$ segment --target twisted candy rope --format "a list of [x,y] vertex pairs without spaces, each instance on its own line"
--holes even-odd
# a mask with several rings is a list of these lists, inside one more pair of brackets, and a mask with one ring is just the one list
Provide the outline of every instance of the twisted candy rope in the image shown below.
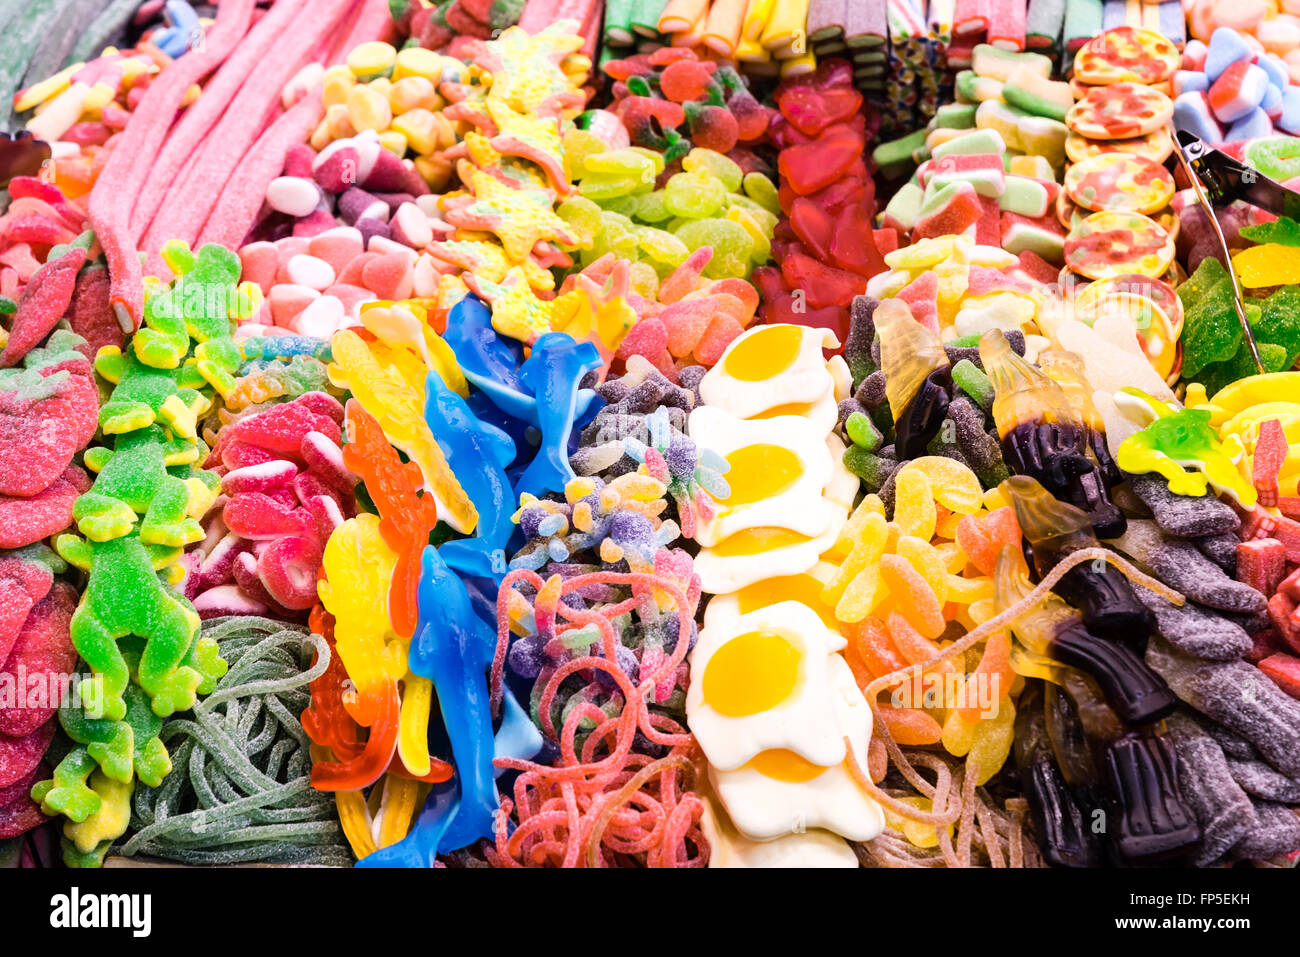
[[211,694],[194,709],[192,719],[168,720],[159,736],[165,742],[182,741],[173,751],[174,771],[158,788],[139,787],[133,801],[132,829],[136,832],[119,850],[124,856],[148,855],[190,864],[229,864],[250,861],[268,863],[349,866],[353,861],[335,813],[333,795],[311,788],[309,742],[299,718],[309,702],[308,684],[326,670],[331,652],[323,639],[300,626],[250,616],[214,618],[203,623],[203,633],[215,639],[230,669]]

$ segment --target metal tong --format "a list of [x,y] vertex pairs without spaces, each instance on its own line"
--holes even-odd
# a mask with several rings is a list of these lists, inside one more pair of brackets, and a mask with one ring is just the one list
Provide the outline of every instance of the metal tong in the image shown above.
[[1300,194],[1288,189],[1221,151],[1210,147],[1188,131],[1176,130],[1174,134],[1175,152],[1184,168],[1213,229],[1232,284],[1234,307],[1255,366],[1261,374],[1266,372],[1259,355],[1258,347],[1244,309],[1243,295],[1223,232],[1215,214],[1215,208],[1239,200],[1278,215],[1300,220]]

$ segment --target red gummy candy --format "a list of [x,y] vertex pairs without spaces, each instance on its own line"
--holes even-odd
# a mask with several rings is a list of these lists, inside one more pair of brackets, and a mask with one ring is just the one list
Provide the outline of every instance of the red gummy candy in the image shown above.
[[455,0],[450,5],[444,8],[444,17],[449,27],[461,36],[466,36],[484,40],[490,39],[492,32],[492,28],[471,15],[463,6],[460,0]]
[[725,154],[735,147],[739,133],[738,123],[729,111],[722,107],[711,105],[706,105],[695,109],[688,109],[687,114],[690,124],[690,135],[695,146]]
[[1268,419],[1260,422],[1259,433],[1253,456],[1253,482],[1258,494],[1258,504],[1264,506],[1276,506],[1278,498],[1278,476],[1288,454],[1289,444],[1281,423],[1276,419]]
[[684,60],[694,60],[698,58],[693,50],[686,47],[663,46],[644,56],[652,66],[665,66],[672,63]]
[[679,59],[666,66],[660,77],[660,90],[666,98],[678,103],[701,99],[707,95],[708,85],[712,72],[703,62],[691,59]]
[[799,80],[781,85],[775,93],[775,100],[782,113],[796,129],[808,135],[814,135],[834,123],[846,120],[859,110],[863,102],[862,94],[850,85],[821,87]]
[[855,164],[861,163],[863,144],[861,139],[849,134],[824,136],[814,143],[790,147],[782,151],[778,158],[778,166],[781,177],[789,183],[792,190],[799,195],[807,195],[828,186],[852,169]]
[[0,788],[8,787],[28,775],[41,761],[55,733],[56,722],[47,722],[38,729],[22,737],[12,737],[0,734]]
[[750,143],[760,140],[767,132],[770,120],[770,111],[746,91],[736,91],[727,101],[727,107],[737,121],[738,135],[739,142]]
[[658,355],[669,343],[669,333],[661,319],[656,317],[643,319],[632,327],[620,343],[616,353],[616,358],[626,360],[636,354],[647,358]]
[[[686,118],[685,112],[679,104],[650,97],[630,96],[620,102],[622,119],[627,130],[635,145],[643,145],[637,141],[648,137],[653,140],[660,137],[663,129],[675,129],[684,123]],[[655,123],[661,129],[655,130]]]
[[1286,693],[1294,698],[1300,699],[1300,658],[1284,653],[1276,653],[1260,661],[1256,666]]
[[[341,444],[341,432],[340,425],[342,410],[337,401],[322,393],[308,393],[288,403],[280,404],[226,426],[219,434],[214,453],[224,452],[225,446],[236,441],[255,445],[267,451],[279,453],[285,457],[295,459],[299,455],[303,437],[310,431],[319,432],[336,444]],[[335,406],[339,409],[337,420],[332,413]]]
[[900,248],[900,238],[897,230],[885,227],[873,229],[873,238],[878,252],[883,256]]
[[708,299],[683,299],[671,305],[660,314],[660,319],[667,330],[666,345],[669,354],[674,358],[680,358],[691,355],[695,351],[716,313],[712,302]]
[[830,249],[835,227],[834,221],[827,211],[811,199],[801,197],[794,200],[790,212],[789,219],[791,228],[813,256],[824,262],[830,258]]
[[709,323],[694,349],[694,357],[702,364],[710,367],[717,363],[731,342],[743,333],[744,329],[734,318],[724,315],[717,315]]
[[897,293],[897,297],[908,305],[913,318],[920,324],[937,334],[939,333],[938,312],[938,278],[935,271],[927,270]]
[[47,764],[42,759],[32,770],[9,786],[0,789],[0,840],[19,836],[49,820],[41,811],[39,806],[30,798],[30,790],[34,784],[49,777],[51,773]]
[[651,67],[654,63],[653,59],[648,54],[636,54],[636,55],[606,62],[602,67],[607,76],[615,80],[625,81],[631,77],[651,72]]
[[1286,575],[1286,550],[1284,545],[1276,539],[1268,538],[1241,543],[1237,547],[1237,559],[1236,574],[1237,580],[1250,586],[1268,597],[1274,594]]
[[317,601],[317,577],[321,566],[322,548],[314,535],[306,536],[288,536],[272,542],[258,557],[257,566],[258,578],[274,600],[284,607],[298,611],[310,609]]
[[764,302],[769,302],[788,291],[780,270],[772,266],[762,266],[754,269],[751,273],[750,280],[757,289]]
[[831,260],[835,265],[867,278],[884,271],[885,265],[882,255],[876,246],[873,231],[873,216],[867,207],[860,205],[851,205],[841,211],[835,223],[830,251]]
[[[326,417],[333,420],[335,424],[341,427],[344,420],[344,407],[335,397],[323,392],[307,392],[295,399],[293,403],[311,411],[319,416]],[[337,444],[341,443],[341,431],[327,430],[319,430]]]
[[1284,643],[1278,630],[1273,627],[1267,627],[1251,635],[1253,642],[1251,650],[1244,655],[1245,660],[1255,664],[1273,654],[1287,651],[1288,646]]
[[230,499],[223,508],[223,520],[229,530],[247,539],[256,540],[276,539],[282,536],[303,534],[312,528],[310,516],[305,510],[291,506],[270,494],[259,492],[249,492]]
[[1019,268],[1035,281],[1046,284],[1056,283],[1059,278],[1060,270],[1029,249],[1018,254]]
[[[60,582],[55,584],[49,594],[33,607],[0,673],[11,676],[14,689],[24,689],[24,683],[20,682],[19,667],[27,675],[61,675],[70,673],[79,657],[70,640],[70,622],[77,605],[77,593],[70,585]],[[47,700],[43,707],[33,700],[26,699],[8,708],[0,708],[0,733],[17,739],[28,735],[54,716],[60,702]],[[49,691],[53,681],[46,686]]]
[[35,399],[19,390],[0,394],[0,495],[31,497],[42,491],[63,473],[74,457],[92,438],[97,428],[99,399],[90,364],[81,356],[75,360],[41,368],[39,373],[47,378],[64,371],[69,373],[54,389],[53,394]]
[[852,176],[845,176],[828,186],[812,194],[808,198],[827,211],[830,215],[835,216],[846,207],[852,205],[874,206],[874,188],[871,181]]
[[786,323],[795,324],[813,328],[822,328],[831,329],[842,342],[847,334],[849,322],[849,314],[846,307],[834,305],[817,308],[809,308],[806,302],[799,301],[791,293],[784,292],[770,299],[765,297],[764,314],[764,321],[771,324]]
[[47,336],[67,310],[75,288],[77,273],[86,258],[86,251],[76,246],[58,259],[46,263],[32,277],[19,300],[7,344],[0,356],[0,368],[12,367]]
[[[916,219],[912,232],[912,241],[947,235],[961,235],[978,223],[983,211],[979,196],[972,185],[966,182],[957,182],[955,191],[946,204]],[[1000,245],[996,239],[993,245]]]
[[53,583],[53,576],[48,566],[37,561],[26,561],[10,555],[0,556],[0,660],[7,658],[33,606],[47,595]]
[[854,296],[865,291],[866,282],[861,276],[829,266],[801,253],[791,253],[781,262],[782,273],[792,290],[801,290],[805,293],[807,305],[815,309],[827,306],[847,306]]
[[122,347],[124,340],[124,333],[110,304],[110,277],[106,267],[94,266],[82,271],[77,279],[69,321],[72,331],[86,339],[86,344],[77,348],[92,361],[100,349],[105,346]]
[[9,549],[20,548],[42,540],[67,528],[72,522],[74,502],[78,495],[90,489],[90,481],[83,470],[75,466],[69,466],[62,476],[41,492],[29,498],[0,496],[0,548]]

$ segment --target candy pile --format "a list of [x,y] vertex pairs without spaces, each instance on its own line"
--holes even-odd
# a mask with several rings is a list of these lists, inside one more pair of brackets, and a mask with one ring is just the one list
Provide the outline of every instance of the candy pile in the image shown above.
[[[1189,130],[1280,183],[1300,178],[1290,107],[1299,20],[1282,6],[1133,1],[589,0],[228,0],[216,5],[69,3],[96,23],[78,35],[61,5],[42,2],[8,20],[10,105],[28,126],[0,146],[0,612],[0,842],[6,861],[61,838],[65,865],[95,868],[111,856],[180,863],[432,867],[1036,867],[1292,865],[1300,854],[1300,441],[1299,225],[1241,201],[1218,213],[1229,254],[1172,154],[1174,129]],[[1236,286],[1257,347],[1239,325]]]
[[1208,44],[1189,45],[1183,56],[1183,68],[1172,77],[1179,128],[1189,130],[1209,142],[1248,140],[1273,134],[1275,124],[1279,130],[1292,133],[1300,129],[1300,89],[1292,86],[1292,67],[1275,53],[1264,49],[1248,35],[1221,26],[1210,36]]

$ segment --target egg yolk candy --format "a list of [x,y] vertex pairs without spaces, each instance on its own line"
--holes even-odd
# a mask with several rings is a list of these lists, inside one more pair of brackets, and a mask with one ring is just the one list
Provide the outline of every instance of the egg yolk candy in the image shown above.
[[753,328],[737,338],[699,384],[704,404],[691,412],[688,422],[691,439],[727,458],[729,495],[718,500],[716,514],[696,528],[701,550],[694,563],[704,591],[713,594],[694,655],[686,708],[689,724],[709,763],[711,832],[723,845],[710,866],[738,866],[767,858],[847,864],[845,840],[870,840],[884,829],[883,813],[846,762],[865,768],[873,718],[852,671],[838,652],[845,644],[832,609],[821,597],[836,566],[819,560],[839,536],[860,484],[842,463],[844,444],[835,434],[836,404],[851,384],[842,360],[825,361],[822,349],[838,345],[830,332],[792,325]]

